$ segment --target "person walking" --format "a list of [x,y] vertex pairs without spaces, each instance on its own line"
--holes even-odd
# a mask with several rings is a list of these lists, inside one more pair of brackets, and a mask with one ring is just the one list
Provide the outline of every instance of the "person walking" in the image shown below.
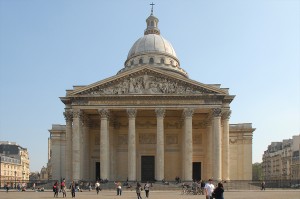
[[136,188],[137,199],[142,199],[141,194],[142,188],[140,183],[137,183]]
[[208,179],[210,180],[206,183],[204,188],[205,192],[206,199],[211,199],[213,198],[212,195],[213,190],[214,192],[215,187],[212,183],[212,179]]
[[216,189],[213,191],[212,196],[214,196],[214,198],[219,199],[224,199],[223,195],[224,191],[224,188],[222,183],[220,182],[219,182]]
[[95,188],[97,193],[97,196],[100,190],[100,184],[98,180],[95,184]]
[[58,197],[58,191],[59,187],[58,186],[58,182],[56,181],[53,186],[54,197]]
[[149,197],[150,185],[148,181],[144,186],[145,194],[146,194],[146,198],[148,198]]

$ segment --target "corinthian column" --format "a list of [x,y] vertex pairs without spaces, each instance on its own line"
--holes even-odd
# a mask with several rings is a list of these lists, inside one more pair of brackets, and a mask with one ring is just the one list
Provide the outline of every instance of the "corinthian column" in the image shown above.
[[128,180],[131,181],[135,181],[136,179],[136,140],[135,123],[136,113],[137,113],[136,109],[127,109],[128,116],[129,120],[128,139]]
[[223,180],[230,180],[230,174],[229,170],[230,166],[229,155],[229,120],[231,112],[230,110],[227,110],[223,112],[222,116],[223,128],[222,147],[222,176]]
[[207,141],[207,148],[206,159],[207,163],[206,170],[206,174],[205,178],[208,179],[212,177],[213,175],[212,176],[213,160],[213,140],[212,125],[211,118],[208,119],[207,128],[207,137],[206,135]]
[[65,110],[64,115],[66,122],[66,136],[65,157],[65,178],[68,185],[71,180],[72,170],[72,164],[71,166],[72,160],[72,128],[73,114],[71,110]]
[[72,166],[73,164],[72,174],[73,180],[76,181],[80,180],[81,176],[80,161],[80,140],[81,128],[80,119],[82,112],[79,110],[73,110],[73,126],[72,149],[73,152],[72,157]]
[[110,160],[108,155],[109,151],[109,144],[108,125],[109,111],[106,109],[99,109],[98,111],[101,117],[101,121],[100,138],[100,178],[103,179],[109,179],[109,162]]
[[156,157],[156,174],[155,179],[159,181],[163,180],[164,178],[164,123],[165,109],[155,109],[156,114],[157,118],[157,138]]
[[82,148],[81,153],[82,155],[81,160],[82,166],[81,171],[82,175],[82,179],[87,180],[89,179],[89,120],[88,115],[84,114],[81,121],[82,123],[82,137],[81,142]]
[[183,140],[185,144],[184,145],[184,152],[183,156],[184,168],[184,179],[190,181],[192,180],[192,168],[193,154],[193,150],[192,131],[192,118],[194,111],[193,109],[184,109],[183,113],[184,119],[184,140]]
[[221,171],[222,167],[221,160],[221,110],[220,108],[216,108],[212,110],[213,122],[213,127],[214,145],[213,143],[214,149],[214,153],[213,158],[214,162],[213,167],[213,176],[215,180],[221,180],[222,176]]

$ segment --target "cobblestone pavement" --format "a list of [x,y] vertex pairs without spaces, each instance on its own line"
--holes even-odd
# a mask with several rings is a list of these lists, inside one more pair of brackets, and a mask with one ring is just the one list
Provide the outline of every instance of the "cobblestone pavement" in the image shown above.
[[[296,190],[273,190],[259,191],[261,190],[253,191],[240,191],[242,190],[234,191],[226,191],[224,194],[224,199],[300,199],[300,189]],[[95,198],[104,199],[137,199],[135,191],[123,191],[122,196],[116,196],[116,192],[111,190],[103,190],[97,195],[95,191],[88,192],[88,191],[76,193],[76,198],[83,199],[97,199]],[[0,190],[0,199],[33,199],[40,198],[45,199],[49,198],[49,199],[53,198],[53,192],[49,191],[43,192],[35,192],[31,191],[21,192],[17,192],[11,189],[7,194],[4,190]],[[176,190],[177,191],[150,191],[149,199],[205,199],[205,196],[201,195],[181,195],[181,192]],[[67,198],[71,198],[71,193],[67,191]],[[145,195],[146,194],[142,193],[142,198],[146,199]],[[62,198],[62,193],[59,193],[59,198]]]

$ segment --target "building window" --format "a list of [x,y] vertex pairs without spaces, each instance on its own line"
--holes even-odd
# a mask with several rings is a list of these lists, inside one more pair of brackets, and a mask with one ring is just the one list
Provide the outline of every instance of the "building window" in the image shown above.
[[139,64],[143,64],[143,59],[139,59]]
[[163,64],[165,63],[163,62],[165,62],[163,58],[161,58],[160,63]]
[[134,61],[132,59],[131,64],[132,65],[134,65]]
[[154,64],[154,59],[152,58],[150,58],[149,62],[150,64]]
[[172,61],[171,59],[170,64],[173,65],[173,60]]

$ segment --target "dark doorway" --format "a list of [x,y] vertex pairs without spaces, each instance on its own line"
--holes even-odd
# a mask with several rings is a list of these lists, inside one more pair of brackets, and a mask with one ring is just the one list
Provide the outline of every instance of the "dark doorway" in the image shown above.
[[154,181],[155,177],[155,157],[153,156],[142,156],[141,159],[141,179],[143,182],[150,181],[148,182]]
[[96,179],[96,180],[100,180],[100,162],[96,162],[96,166],[95,164],[96,168],[95,166],[95,171],[96,177],[95,175]]
[[201,162],[193,162],[193,180],[196,180],[197,181],[201,180]]

